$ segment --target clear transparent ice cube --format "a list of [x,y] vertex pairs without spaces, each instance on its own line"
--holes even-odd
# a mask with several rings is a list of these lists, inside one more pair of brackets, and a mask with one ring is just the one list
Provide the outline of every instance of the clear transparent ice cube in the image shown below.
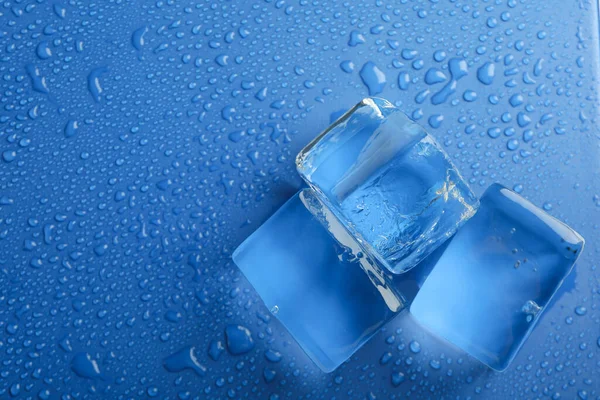
[[300,174],[365,249],[392,273],[403,273],[412,268],[453,235],[476,211],[478,201],[444,152],[431,136],[386,100],[367,97],[345,114],[299,153],[296,163]]

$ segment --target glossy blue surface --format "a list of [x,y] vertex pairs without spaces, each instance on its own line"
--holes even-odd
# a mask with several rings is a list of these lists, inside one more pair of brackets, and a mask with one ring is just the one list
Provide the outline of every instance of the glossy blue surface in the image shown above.
[[[25,1],[2,2],[0,24],[0,397],[224,399],[399,399],[464,398],[480,399],[597,398],[600,394],[598,228],[600,185],[598,102],[599,54],[597,4],[591,1],[476,0],[307,2],[303,1]],[[293,160],[299,151],[345,111],[370,93],[390,101],[426,128],[448,154],[477,196],[496,181],[518,192],[586,237],[586,249],[508,370],[497,374],[464,352],[431,336],[403,311],[332,374],[325,374],[309,359],[277,319],[271,317],[256,292],[231,260],[232,251],[302,187]],[[423,270],[408,271],[419,284]]]
[[492,184],[480,198],[480,208],[474,217],[454,236],[416,296],[410,310],[417,320],[434,333],[448,340],[496,370],[505,370],[531,332],[544,309],[569,273],[583,249],[584,240],[578,233],[535,206],[517,194],[497,184]]
[[447,156],[431,136],[386,100],[378,98],[367,98],[360,102],[299,153],[296,163],[299,173],[315,190],[364,248],[392,273],[403,273],[414,267],[450,237],[474,214],[479,203]]
[[233,259],[259,294],[267,307],[284,325],[318,366],[326,372],[331,372],[347,359],[371,337],[386,322],[407,305],[401,293],[393,287],[380,266],[364,256],[358,244],[309,189],[303,189],[284,205],[234,252]]

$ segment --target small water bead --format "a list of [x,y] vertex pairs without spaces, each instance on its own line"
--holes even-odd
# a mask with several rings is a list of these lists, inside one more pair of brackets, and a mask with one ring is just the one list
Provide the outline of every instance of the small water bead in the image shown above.
[[409,347],[409,348],[411,352],[416,354],[420,352],[421,350],[421,346],[419,342],[415,340],[414,340],[410,342]]
[[380,25],[376,25],[370,28],[370,33],[376,35],[380,34],[384,29],[385,29],[383,25],[379,24]]
[[47,41],[43,41],[38,44],[38,45],[36,49],[36,53],[38,57],[42,60],[46,60],[52,56],[52,52]]
[[524,188],[522,184],[517,184],[513,186],[513,190],[517,193],[522,193],[522,192]]
[[415,59],[418,54],[418,51],[411,49],[403,49],[401,53],[402,58],[408,61]]
[[228,325],[225,330],[225,334],[226,338],[227,348],[231,354],[236,355],[244,354],[252,350],[255,345],[250,330],[244,326],[240,325]]
[[394,372],[391,377],[392,385],[395,387],[399,386],[401,384],[405,381],[405,375],[401,372]]
[[358,31],[355,30],[350,33],[350,37],[348,43],[348,45],[352,47],[356,47],[357,45],[365,43],[366,41],[365,37]]
[[214,339],[215,340],[212,340],[209,346],[208,353],[211,359],[215,361],[217,361],[220,357],[223,352],[224,352],[225,348],[222,342],[222,341]]
[[71,369],[79,376],[83,378],[90,379],[97,379],[103,377],[101,372],[97,361],[89,354],[80,352],[80,353],[75,354],[71,361]]
[[417,108],[419,109],[414,110],[412,114],[411,113],[411,118],[416,121],[421,119],[423,117],[424,113],[422,109],[421,108]]
[[379,361],[381,365],[386,365],[392,358],[393,357],[391,352],[386,352],[380,357],[380,361]]
[[428,120],[429,125],[433,128],[436,129],[440,127],[444,119],[444,116],[440,114],[435,114],[431,116],[430,117]]
[[265,368],[263,371],[263,375],[265,382],[269,383],[273,381],[275,379],[276,375],[276,371],[273,369],[265,367]]
[[583,306],[577,306],[575,309],[575,313],[579,316],[584,316],[587,312],[587,308]]
[[265,352],[265,358],[269,361],[273,363],[277,363],[282,360],[282,356],[280,352],[270,349]]
[[2,157],[3,159],[6,163],[10,163],[16,159],[17,155],[16,151],[12,150],[7,150],[2,153]]
[[424,61],[420,59],[413,61],[412,65],[413,69],[417,70],[421,70],[424,66]]
[[531,119],[529,116],[522,112],[519,112],[517,116],[517,121],[518,125],[522,128],[525,127],[531,123]]
[[132,44],[136,50],[141,51],[146,42],[145,36],[149,30],[148,26],[144,26],[134,31],[131,38]]
[[472,102],[476,100],[477,98],[477,94],[475,91],[471,90],[466,90],[463,95],[463,99],[468,102]]
[[498,138],[501,134],[502,132],[500,128],[496,127],[492,127],[487,130],[487,132],[488,136],[495,139],[496,138]]
[[445,60],[447,56],[447,54],[445,51],[441,50],[436,50],[433,55],[433,59],[437,62],[441,62]]
[[11,397],[18,397],[20,393],[21,389],[21,385],[19,383],[15,383],[13,384],[12,384],[9,390]]
[[400,42],[396,40],[388,39],[387,38],[386,42],[391,49],[396,50],[400,47]]
[[383,71],[382,71],[372,62],[370,61],[364,64],[360,72],[360,76],[363,82],[367,86],[370,97],[376,95],[382,92],[386,84],[386,77]]
[[355,64],[351,61],[349,60],[347,60],[340,63],[340,67],[343,71],[347,73],[351,73],[353,72],[355,68]]
[[428,89],[426,89],[416,94],[418,95],[415,96],[415,103],[420,104],[422,104],[430,94],[432,92]]
[[515,94],[510,97],[509,102],[512,107],[516,107],[522,104],[523,104],[524,100],[522,95],[518,94]]
[[519,146],[519,141],[516,139],[512,139],[507,142],[507,148],[512,151],[516,150]]
[[163,367],[169,372],[180,372],[186,370],[192,370],[199,376],[205,376],[207,368],[199,362],[198,354],[194,346],[187,346],[165,358],[163,361]]
[[408,90],[409,85],[410,81],[410,77],[407,71],[401,71],[398,76],[398,87],[402,90]]
[[477,77],[480,82],[485,85],[492,85],[495,74],[495,63],[487,62],[481,66],[477,71]]

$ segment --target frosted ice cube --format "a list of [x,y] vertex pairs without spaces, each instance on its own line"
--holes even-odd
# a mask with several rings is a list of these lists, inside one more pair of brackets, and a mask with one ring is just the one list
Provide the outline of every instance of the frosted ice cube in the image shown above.
[[391,286],[387,271],[369,258],[336,218],[314,195],[309,188],[298,193],[286,203],[267,221],[237,248],[233,256],[234,261],[257,291],[265,304],[287,329],[305,351],[321,369],[327,372],[334,370],[357,350],[384,324],[405,307],[404,296]]
[[446,339],[497,371],[506,368],[531,332],[541,313],[571,270],[584,245],[584,239],[576,232],[520,196],[498,184],[494,184],[487,189],[481,199],[481,204],[476,214],[458,232],[449,244],[426,280],[411,306],[410,311],[420,323],[436,334]]

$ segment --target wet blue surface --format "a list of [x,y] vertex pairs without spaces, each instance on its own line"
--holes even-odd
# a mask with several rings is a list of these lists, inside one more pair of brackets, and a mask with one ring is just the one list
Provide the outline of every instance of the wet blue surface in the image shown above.
[[[10,1],[0,7],[0,363],[0,397],[7,398],[295,398],[490,398],[599,398],[600,388],[599,274],[597,268],[600,195],[598,111],[598,4],[590,1],[379,1],[322,3],[302,1],[191,2],[167,1],[68,2]],[[516,191],[578,231],[586,240],[586,249],[512,365],[503,373],[495,373],[468,355],[426,334],[404,311],[333,374],[322,374],[275,319],[231,260],[232,251],[301,187],[294,166],[295,154],[340,114],[370,93],[387,98],[426,127],[447,152],[478,196],[495,180]],[[444,81],[425,79],[431,67],[443,72]]]

